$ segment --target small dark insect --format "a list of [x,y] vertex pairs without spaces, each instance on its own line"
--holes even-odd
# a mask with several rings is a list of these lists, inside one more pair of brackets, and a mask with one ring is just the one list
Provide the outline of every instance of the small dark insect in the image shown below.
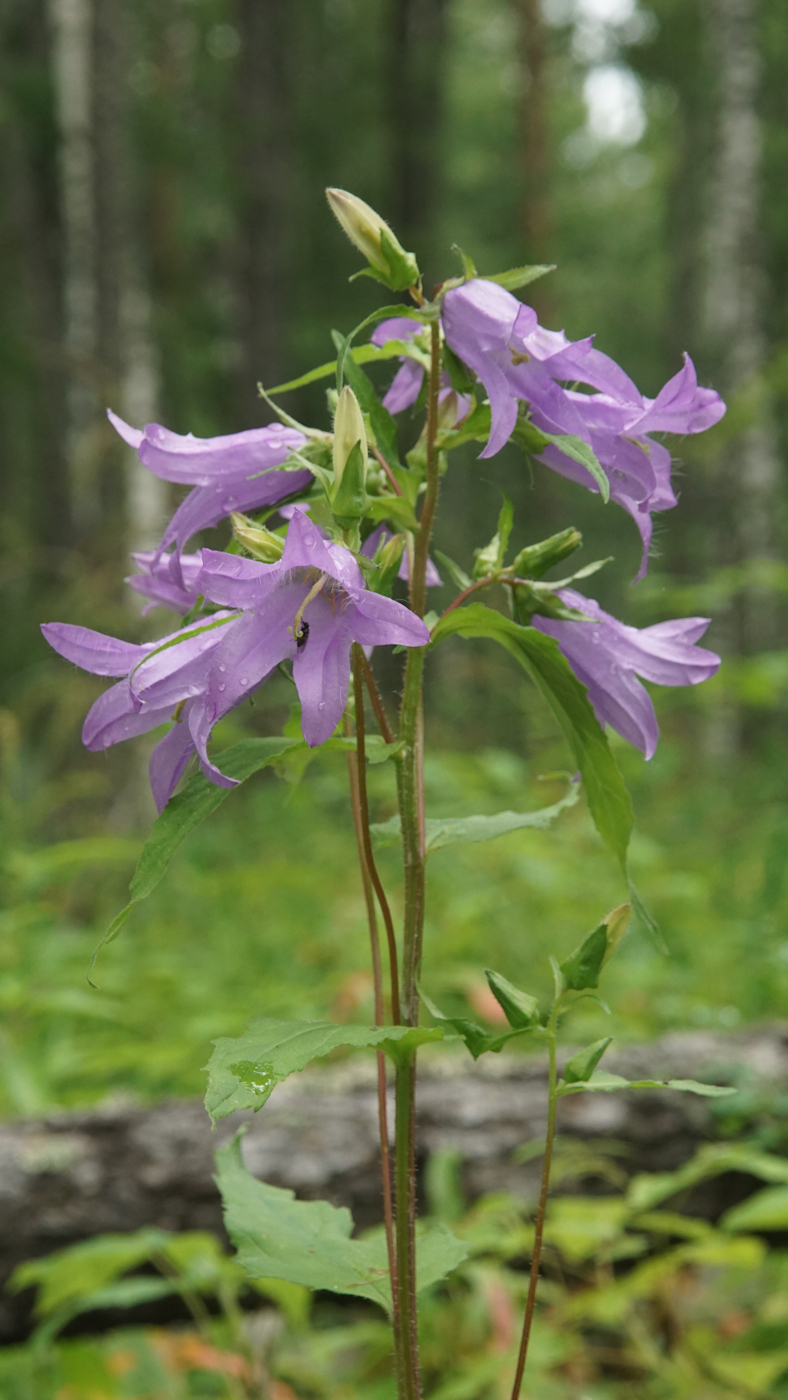
[[304,620],[302,620],[300,628],[296,638],[297,651],[301,651],[305,646],[309,636],[309,624]]

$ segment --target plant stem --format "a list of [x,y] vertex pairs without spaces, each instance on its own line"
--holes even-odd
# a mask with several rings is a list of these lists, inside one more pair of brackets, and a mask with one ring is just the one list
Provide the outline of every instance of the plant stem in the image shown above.
[[[407,655],[399,734],[403,747],[397,763],[398,793],[402,835],[405,910],[404,914],[401,1001],[404,1024],[418,1025],[419,1008],[417,986],[422,950],[425,900],[425,862],[423,772],[423,723],[422,696],[424,649],[410,648]],[[398,1065],[396,1080],[396,1165],[398,1284],[403,1350],[402,1400],[417,1400],[421,1396],[416,1300],[415,1097],[416,1055]],[[440,329],[435,322],[431,327],[431,352],[428,397],[426,490],[415,546],[410,583],[410,606],[422,618],[426,600],[426,574],[429,548],[439,489],[439,469],[437,443],[441,353]]]
[[441,616],[444,617],[459,606],[472,594],[493,584],[496,580],[494,575],[489,575],[470,585],[460,593],[457,596],[449,605]]
[[394,743],[394,736],[388,721],[382,699],[369,662],[362,647],[360,657],[360,664],[380,733],[386,743]]
[[365,863],[382,912],[387,937],[390,966],[392,1019],[395,1025],[401,1024],[398,963],[398,956],[394,926],[387,898],[378,874],[373,855],[369,827],[369,815],[366,780],[364,695],[360,659],[364,655],[358,643],[353,643],[353,676],[354,682],[357,758],[356,771],[360,819],[360,832]]
[[395,494],[399,496],[403,494],[402,489],[396,479],[390,466],[376,446],[372,448],[373,454],[384,472]]
[[531,1332],[542,1251],[544,1225],[549,1192],[551,1165],[555,1135],[557,1103],[556,1044],[556,1025],[560,998],[556,998],[547,1028],[549,1056],[549,1089],[547,1129],[541,1179],[540,1195],[535,1224],[535,1232],[528,1291],[521,1339],[511,1400],[519,1400]]
[[[394,1229],[393,1198],[387,1111],[387,1091],[385,1057],[382,1051],[377,1051],[377,1087],[383,1206],[393,1305],[393,1326],[398,1370],[402,1366],[397,1279],[397,1260]],[[352,807],[362,882],[367,912],[373,972],[375,1025],[384,1025],[384,1018],[380,946],[372,883],[366,856],[366,843],[364,837],[364,817],[360,794],[358,753],[349,752],[347,756]],[[346,715],[346,733],[350,733],[351,725]]]

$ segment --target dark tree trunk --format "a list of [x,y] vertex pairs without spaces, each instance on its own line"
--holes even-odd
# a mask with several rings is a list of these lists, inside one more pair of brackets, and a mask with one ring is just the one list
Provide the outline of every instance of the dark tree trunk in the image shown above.
[[238,0],[237,16],[241,42],[237,95],[239,207],[240,239],[238,266],[238,288],[241,352],[238,370],[240,425],[260,422],[260,409],[255,390],[257,381],[270,385],[282,379],[287,361],[286,315],[289,268],[287,225],[288,195],[288,146],[290,102],[287,65],[290,9],[287,0]]
[[435,232],[434,223],[441,178],[440,145],[442,110],[442,85],[447,37],[447,0],[390,0],[390,35],[386,48],[389,65],[387,76],[391,165],[391,203],[387,210],[398,237],[405,247],[416,252],[429,279],[432,275],[430,261],[434,256]]

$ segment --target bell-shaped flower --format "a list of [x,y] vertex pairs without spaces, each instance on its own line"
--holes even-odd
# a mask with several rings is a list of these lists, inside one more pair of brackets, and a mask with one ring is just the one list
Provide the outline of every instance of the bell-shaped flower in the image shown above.
[[[193,754],[199,750],[204,774],[224,786],[231,782],[212,765],[194,737],[205,732],[203,713],[213,657],[238,622],[236,613],[222,612],[155,642],[136,645],[81,627],[59,623],[43,624],[42,631],[49,644],[62,656],[93,674],[124,678],[104,692],[93,704],[83,726],[82,741],[89,750],[98,751],[147,732],[171,720],[176,721],[152,752],[149,769],[152,792],[159,812],[165,806]],[[220,690],[210,698],[213,722],[228,712],[247,692],[236,697],[228,694],[226,704]]]
[[183,547],[197,532],[213,526],[232,512],[245,512],[271,505],[306,488],[313,480],[310,471],[285,472],[274,470],[286,460],[290,452],[303,446],[307,439],[297,430],[275,423],[261,428],[205,439],[176,434],[157,424],[149,424],[142,430],[133,429],[109,409],[108,417],[124,441],[137,450],[142,464],[156,475],[171,482],[188,484],[193,487],[172,517],[159,547],[159,554],[174,544],[170,560],[170,576],[179,587],[184,586],[180,563]]
[[176,583],[172,573],[172,555],[153,551],[139,551],[131,556],[140,571],[127,577],[125,581],[139,594],[150,600],[141,613],[144,617],[155,605],[162,605],[182,614],[188,613],[195,604],[199,596],[196,584],[202,564],[202,553],[179,556],[181,583]]
[[[683,369],[666,384],[655,401],[647,399],[614,361],[593,347],[592,337],[573,343],[561,332],[548,331],[539,326],[535,312],[497,284],[476,278],[445,294],[442,323],[448,344],[484,384],[491,407],[491,435],[481,457],[497,454],[514,431],[520,402],[527,403],[534,426],[551,435],[576,435],[589,444],[609,476],[611,497],[634,517],[645,547],[638,578],[644,574],[652,530],[651,513],[670,508],[677,503],[670,484],[670,454],[646,435],[654,430],[685,434],[703,431],[721,418],[726,406],[714,391],[698,387],[693,362],[686,356]],[[586,469],[551,443],[539,459],[553,469],[596,492],[600,488]],[[598,392],[589,394],[563,388],[565,382],[585,384]]]
[[[197,583],[204,596],[222,607],[243,609],[243,616],[216,653],[207,698],[219,698],[221,685],[240,696],[258,684],[280,661],[290,658],[302,709],[302,734],[311,747],[328,740],[341,718],[348,692],[351,644],[423,646],[430,640],[426,625],[404,605],[366,589],[361,571],[350,550],[326,540],[305,513],[297,510],[291,518],[281,561],[269,565],[215,551],[203,550],[204,566]],[[201,754],[213,723],[207,705]]]
[[658,741],[659,728],[652,700],[639,678],[665,686],[695,685],[714,676],[720,665],[719,656],[696,645],[709,626],[709,618],[676,619],[640,629],[623,624],[600,608],[597,603],[568,588],[556,594],[566,605],[585,614],[590,621],[572,621],[533,616],[533,626],[554,638],[576,676],[586,687],[599,722],[608,724],[651,759]]
[[[424,380],[425,370],[421,362],[407,356],[400,356],[400,366],[383,400],[384,407],[393,415],[403,411],[417,402]],[[445,429],[455,426],[464,419],[475,405],[471,396],[453,390],[448,374],[442,373],[439,400],[442,410],[441,427]],[[372,344],[381,347],[393,340],[404,341],[413,339],[423,328],[421,324],[409,318],[398,317],[383,321],[377,326],[370,339]]]

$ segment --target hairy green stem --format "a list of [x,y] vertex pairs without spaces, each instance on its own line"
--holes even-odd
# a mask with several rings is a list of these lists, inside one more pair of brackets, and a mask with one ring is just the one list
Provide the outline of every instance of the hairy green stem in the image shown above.
[[[368,820],[365,828],[365,804],[362,804],[359,777],[359,752],[347,754],[352,807],[362,882],[367,912],[373,972],[375,1025],[384,1025],[384,1015],[380,945],[371,876],[366,856],[366,847],[369,841]],[[395,1239],[389,1134],[388,1129],[386,1069],[384,1052],[377,1051],[377,1083],[378,1113],[384,1218],[393,1304],[393,1325],[397,1366],[399,1372],[402,1367],[402,1347],[400,1335],[396,1245]],[[363,761],[363,728],[357,742],[361,749],[360,757]],[[350,718],[346,715],[346,734],[351,732]]]
[[549,1190],[552,1158],[555,1135],[557,1106],[556,1031],[560,997],[557,997],[547,1026],[549,1057],[548,1119],[542,1171],[540,1195],[535,1224],[535,1231],[528,1292],[521,1338],[511,1400],[519,1400],[527,1357],[534,1313],[542,1250],[544,1226]]
[[[403,747],[397,763],[404,874],[404,914],[401,991],[402,1018],[405,1024],[417,1026],[419,1013],[417,985],[421,960],[425,905],[425,857],[423,775],[423,721],[422,698],[424,650],[412,647],[407,653],[399,735]],[[418,1400],[421,1394],[416,1303],[415,1096],[416,1066],[415,1057],[398,1066],[396,1082],[396,1161],[398,1281],[403,1350],[402,1400]],[[410,583],[410,606],[422,618],[425,610],[428,554],[439,489],[439,468],[437,444],[441,354],[440,328],[434,322],[431,327],[431,352],[428,397],[426,490],[415,545]]]

